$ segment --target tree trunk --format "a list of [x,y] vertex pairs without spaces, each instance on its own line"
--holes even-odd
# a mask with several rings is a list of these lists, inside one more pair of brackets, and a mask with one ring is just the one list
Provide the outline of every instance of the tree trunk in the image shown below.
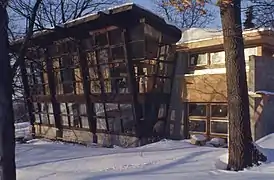
[[252,151],[253,147],[251,135],[250,122],[249,106],[248,91],[246,78],[246,67],[244,53],[244,46],[242,33],[241,12],[240,10],[241,6],[241,0],[232,0],[232,3],[227,5],[221,5],[220,9],[221,17],[224,39],[224,47],[226,59],[226,69],[228,101],[229,117],[229,150],[228,169],[237,171],[242,170],[247,167],[252,165]]
[[6,4],[4,0],[0,0],[0,60],[1,64],[0,69],[0,180],[16,180],[15,163],[15,147],[14,122],[12,102],[12,81],[11,74],[12,76],[8,52],[8,36],[7,32],[8,26],[8,17],[6,7],[2,4]]

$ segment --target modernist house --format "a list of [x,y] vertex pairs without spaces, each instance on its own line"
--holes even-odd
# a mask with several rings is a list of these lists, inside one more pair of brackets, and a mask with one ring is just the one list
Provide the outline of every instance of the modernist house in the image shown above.
[[[178,56],[176,74],[171,104],[171,111],[169,124],[171,137],[176,138],[186,137],[190,134],[203,134],[209,137],[227,137],[228,132],[227,99],[226,84],[225,55],[223,49],[223,41],[222,32],[208,29],[192,28],[183,32],[182,39],[177,45]],[[256,30],[244,30],[245,55],[247,79],[248,83],[250,102],[250,110],[253,138],[257,139],[271,132],[274,132],[274,122],[273,118],[274,110],[273,98],[256,94],[257,91],[274,91],[274,60],[273,56],[274,52],[274,31],[271,29],[260,29]]]
[[[168,115],[175,64],[175,43],[181,39],[181,31],[175,27],[167,24],[163,19],[148,11],[134,4],[124,4],[124,5],[79,18],[66,23],[58,27],[37,33],[32,37],[25,62],[21,64],[21,69],[28,102],[29,113],[35,128],[36,135],[51,138],[58,138],[69,141],[74,141],[86,143],[113,144],[124,146],[135,146],[148,142],[150,137],[163,132]],[[23,40],[16,40],[11,47],[16,51],[20,46]],[[155,129],[156,124],[160,124],[161,131]]]

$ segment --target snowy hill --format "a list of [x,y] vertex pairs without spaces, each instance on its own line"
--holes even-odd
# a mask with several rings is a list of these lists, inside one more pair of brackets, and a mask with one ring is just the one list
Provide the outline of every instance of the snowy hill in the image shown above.
[[167,140],[137,148],[124,149],[117,147],[112,149],[96,147],[89,147],[38,140],[33,140],[26,144],[18,144],[16,150],[16,157],[18,180],[44,180],[48,179],[69,180],[123,180],[127,179],[134,180],[152,180],[150,179],[164,180],[168,179],[173,180],[191,179],[192,180],[210,180],[214,179],[229,180],[246,180],[250,179],[255,180],[259,179],[268,180],[273,179],[274,175],[274,133],[256,142],[271,156],[266,164],[239,173],[233,172],[229,172],[217,169],[215,165],[221,155],[225,154],[227,150],[223,148],[201,147],[192,145],[187,141],[171,141]]

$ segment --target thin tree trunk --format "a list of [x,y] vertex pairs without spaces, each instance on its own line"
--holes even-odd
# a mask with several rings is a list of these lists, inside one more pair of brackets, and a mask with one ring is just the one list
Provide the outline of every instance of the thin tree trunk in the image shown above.
[[229,119],[229,152],[228,169],[237,171],[242,170],[247,167],[252,165],[252,151],[253,147],[251,135],[250,122],[249,105],[248,92],[246,78],[246,73],[244,51],[244,46],[242,33],[241,18],[241,0],[232,0],[232,3],[225,5],[221,5],[220,9],[221,17],[224,39],[224,47],[226,59],[227,92],[228,97]]
[[14,122],[12,102],[12,76],[9,58],[8,53],[8,17],[5,4],[6,1],[0,0],[0,64],[1,62],[0,71],[0,180],[16,180],[15,163],[15,141]]

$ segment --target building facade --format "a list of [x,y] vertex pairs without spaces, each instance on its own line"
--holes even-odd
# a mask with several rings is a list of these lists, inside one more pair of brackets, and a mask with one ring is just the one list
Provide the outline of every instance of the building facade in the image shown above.
[[[223,38],[220,31],[205,29],[194,29],[186,30],[183,34],[181,42],[177,43],[177,48],[178,56],[174,87],[172,96],[170,120],[170,131],[171,137],[176,138],[188,137],[191,134],[203,134],[209,137],[227,137],[228,133],[227,98],[225,59],[225,54],[223,48]],[[274,64],[274,60],[273,56],[274,50],[273,46],[274,42],[274,32],[270,29],[261,29],[257,30],[248,30],[243,33],[245,46],[245,56],[247,79],[249,93],[251,122],[253,138],[257,139],[271,132],[274,132],[274,122],[272,118],[274,111],[273,100],[271,96],[266,100],[265,95],[254,93],[258,91],[274,91],[274,87],[273,83],[274,73],[272,69]]]
[[[66,23],[59,27],[34,34],[29,44],[25,62],[20,65],[25,90],[28,102],[29,115],[36,135],[56,139],[86,143],[97,143],[105,145],[134,146],[145,144],[153,137],[163,134],[168,114],[175,67],[175,44],[181,37],[181,31],[175,27],[167,24],[164,20],[152,13],[134,4],[130,3],[76,19]],[[23,40],[19,40],[12,43],[12,48],[17,52],[20,48]]]

